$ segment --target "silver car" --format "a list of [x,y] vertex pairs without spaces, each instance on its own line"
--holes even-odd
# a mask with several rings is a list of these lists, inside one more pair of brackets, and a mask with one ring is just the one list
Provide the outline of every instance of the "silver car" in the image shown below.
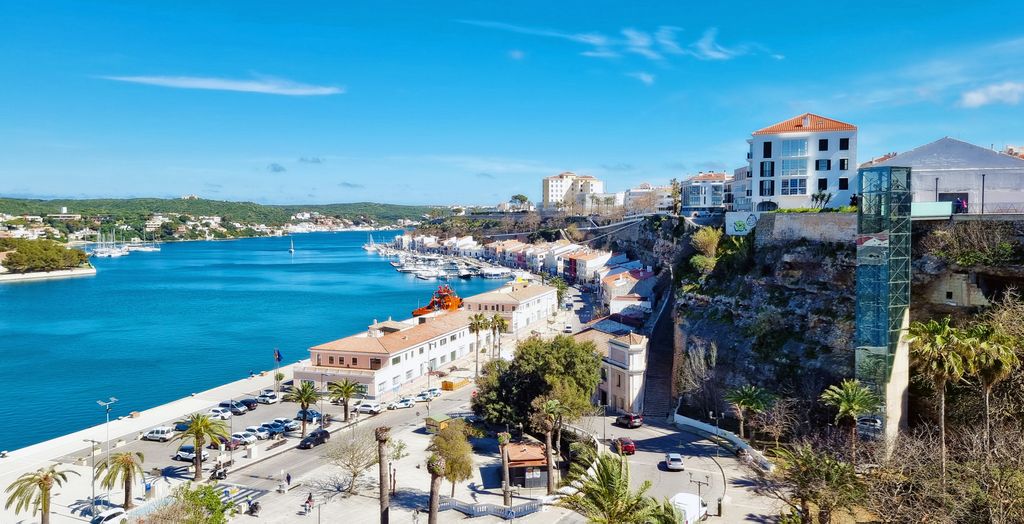
[[667,453],[665,457],[665,461],[666,469],[673,471],[684,471],[683,458],[681,454],[675,453]]

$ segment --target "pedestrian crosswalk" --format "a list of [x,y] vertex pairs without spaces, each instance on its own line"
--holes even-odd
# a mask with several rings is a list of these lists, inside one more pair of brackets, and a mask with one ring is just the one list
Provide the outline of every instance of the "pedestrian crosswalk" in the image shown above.
[[270,492],[268,491],[237,484],[221,482],[217,484],[216,489],[222,501],[227,502],[232,502],[244,512],[247,508],[247,501],[254,501]]

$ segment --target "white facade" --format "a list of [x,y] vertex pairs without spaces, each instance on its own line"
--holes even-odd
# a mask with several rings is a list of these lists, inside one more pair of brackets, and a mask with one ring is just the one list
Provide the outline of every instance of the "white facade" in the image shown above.
[[725,185],[732,180],[724,173],[701,173],[682,182],[682,206],[690,210],[699,209],[703,210],[724,209],[725,199]]
[[855,126],[809,113],[794,118],[754,132],[748,140],[750,147],[748,153],[751,187],[751,211],[770,211],[780,208],[812,207],[812,195],[821,192],[832,194],[828,207],[847,206],[860,185],[857,176],[857,130]]
[[627,211],[633,213],[664,212],[669,212],[673,209],[672,190],[671,186],[654,186],[648,183],[643,183],[638,186],[630,189],[625,192],[624,205]]
[[580,175],[570,172],[565,172],[558,175],[544,178],[542,185],[543,209],[552,210],[569,205],[587,206],[590,195],[604,193],[604,182],[591,176],[585,175]]
[[644,399],[644,386],[648,340],[644,337],[633,333],[614,338],[608,341],[608,352],[604,360],[606,371],[606,381],[607,401],[617,412],[642,412]]
[[557,289],[553,287],[536,284],[527,284],[515,283],[509,286],[468,298],[464,302],[464,310],[472,314],[481,313],[488,316],[499,314],[509,322],[509,330],[514,333],[520,333],[528,329],[530,325],[546,319],[558,310]]

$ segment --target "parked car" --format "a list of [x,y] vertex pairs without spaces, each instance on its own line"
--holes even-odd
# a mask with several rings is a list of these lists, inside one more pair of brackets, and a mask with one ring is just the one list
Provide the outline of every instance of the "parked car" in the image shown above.
[[234,415],[244,415],[248,410],[241,402],[235,401],[224,401],[219,404],[219,407],[227,409]]
[[183,432],[189,429],[191,422],[187,420],[177,421],[173,427],[174,431]]
[[621,455],[633,455],[636,451],[635,444],[630,438],[624,437],[620,437],[615,440],[615,444],[614,446],[616,450]]
[[217,441],[211,441],[208,447],[211,449],[220,449],[221,445],[226,450],[234,450],[240,448],[242,445],[242,441],[236,438],[230,438],[218,437]]
[[299,421],[285,417],[274,418],[274,421],[284,426],[287,431],[296,431],[300,429],[301,425]]
[[281,399],[279,395],[273,392],[267,392],[269,393],[264,393],[258,396],[256,400],[262,404],[274,404],[279,403]]
[[429,402],[434,398],[424,392],[416,395],[413,399],[414,402]]
[[305,410],[300,410],[295,414],[295,419],[300,421],[305,420],[306,422],[315,424],[318,423],[322,416],[317,410],[311,409]]
[[[193,445],[186,444],[179,447],[173,458],[176,460],[191,462],[195,460],[195,449]],[[202,459],[205,461],[208,457],[208,452],[204,450],[202,452]]]
[[245,398],[238,401],[241,404],[249,411],[254,411],[259,405],[258,401],[254,398]]
[[440,397],[442,393],[440,389],[438,388],[430,388],[421,392],[429,395],[433,398],[435,398]]
[[212,418],[226,420],[232,417],[232,413],[230,409],[219,407],[210,409],[206,414]]
[[880,418],[871,416],[864,416],[857,419],[857,424],[860,428],[864,428],[876,430],[882,430],[882,422]]
[[401,409],[410,408],[415,405],[415,401],[410,398],[402,398],[398,400],[389,404],[387,409]]
[[262,440],[268,439],[271,435],[269,429],[262,426],[250,426],[245,428],[245,432],[246,431],[255,435],[257,439]]
[[124,519],[127,519],[127,513],[122,507],[116,507],[105,510],[99,513],[90,520],[90,524],[115,524],[120,522]]
[[684,471],[683,459],[681,454],[675,453],[667,453],[665,456],[665,461],[666,469],[673,471]]
[[643,419],[642,415],[633,413],[627,413],[617,417],[616,422],[620,426],[628,428],[637,428],[643,425]]
[[572,326],[567,324],[564,328],[563,331],[565,333],[573,333],[573,328]]
[[260,427],[264,429],[268,432],[270,436],[282,435],[288,431],[285,425],[280,423],[276,421],[269,422],[263,423]]
[[378,403],[370,402],[365,402],[358,405],[354,410],[362,414],[378,414],[382,411],[381,407]]
[[315,429],[299,442],[298,449],[310,449],[316,446],[327,442],[331,436],[326,430],[320,429]]
[[255,433],[247,431],[240,431],[232,434],[231,437],[240,441],[246,445],[256,443],[259,439]]
[[164,426],[161,426],[150,430],[143,435],[142,439],[145,440],[165,442],[173,438],[175,432],[173,428]]

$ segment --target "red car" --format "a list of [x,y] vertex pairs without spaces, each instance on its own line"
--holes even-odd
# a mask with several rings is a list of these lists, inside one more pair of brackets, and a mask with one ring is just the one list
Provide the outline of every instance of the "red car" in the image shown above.
[[635,454],[636,450],[634,442],[629,438],[621,437],[615,440],[615,447],[620,455],[631,455]]

